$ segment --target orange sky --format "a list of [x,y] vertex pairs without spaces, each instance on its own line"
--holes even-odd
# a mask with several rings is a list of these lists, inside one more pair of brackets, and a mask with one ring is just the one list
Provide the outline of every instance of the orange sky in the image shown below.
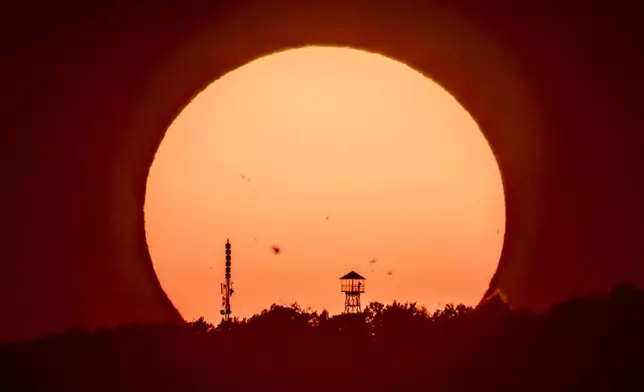
[[[353,269],[367,278],[363,302],[417,301],[431,309],[445,303],[477,304],[488,285],[500,257],[505,224],[505,208],[501,178],[494,156],[472,117],[442,87],[402,63],[376,54],[345,48],[307,47],[274,54],[254,61],[216,80],[192,101],[170,127],[154,161],[148,179],[145,210],[147,238],[155,270],[166,293],[188,321],[202,315],[213,322],[219,322],[220,286],[224,276],[224,243],[228,237],[232,244],[232,270],[235,292],[232,301],[233,316],[247,317],[273,304],[298,304],[341,313],[344,304],[338,278]],[[270,251],[273,244],[281,246],[281,255]]]

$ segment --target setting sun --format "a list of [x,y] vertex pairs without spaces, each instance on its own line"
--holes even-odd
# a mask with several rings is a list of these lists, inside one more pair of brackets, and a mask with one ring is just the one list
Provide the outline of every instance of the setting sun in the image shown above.
[[271,54],[238,68],[208,86],[181,113],[168,130],[152,165],[147,185],[145,212],[147,241],[160,284],[181,313],[188,320],[203,316],[214,323],[220,319],[220,285],[224,277],[224,244],[229,237],[232,247],[232,270],[235,292],[232,301],[233,316],[247,317],[275,303],[292,304],[340,313],[344,305],[338,278],[353,270],[367,278],[363,302],[413,301],[432,309],[447,303],[475,304],[481,299],[498,264],[504,237],[505,210],[502,178],[489,145],[468,112],[441,86],[404,64],[377,54],[347,48],[308,47]]

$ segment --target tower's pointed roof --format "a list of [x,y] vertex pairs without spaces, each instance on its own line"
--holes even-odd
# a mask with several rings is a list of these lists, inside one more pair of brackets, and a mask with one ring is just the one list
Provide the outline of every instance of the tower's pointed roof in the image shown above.
[[357,279],[366,280],[366,279],[354,271],[352,271],[340,278],[340,280],[351,279]]

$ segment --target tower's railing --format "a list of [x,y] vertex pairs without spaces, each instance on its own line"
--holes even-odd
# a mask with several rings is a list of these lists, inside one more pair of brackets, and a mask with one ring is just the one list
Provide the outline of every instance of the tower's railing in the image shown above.
[[365,291],[365,281],[363,280],[345,280],[341,281],[341,291],[347,293],[364,293]]

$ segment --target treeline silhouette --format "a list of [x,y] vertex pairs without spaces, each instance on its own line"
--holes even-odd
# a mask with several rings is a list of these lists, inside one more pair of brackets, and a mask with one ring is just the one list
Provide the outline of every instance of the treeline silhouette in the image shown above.
[[319,313],[296,306],[274,306],[248,319],[223,322],[216,327],[201,319],[182,325],[131,325],[90,333],[78,330],[28,343],[0,346],[0,391],[286,391],[477,391],[599,391],[644,390],[644,292],[621,285],[604,298],[594,297],[575,299],[558,304],[545,313],[511,310],[497,297],[476,308],[449,305],[432,313],[412,303],[369,304],[361,314],[331,316],[325,311]]

